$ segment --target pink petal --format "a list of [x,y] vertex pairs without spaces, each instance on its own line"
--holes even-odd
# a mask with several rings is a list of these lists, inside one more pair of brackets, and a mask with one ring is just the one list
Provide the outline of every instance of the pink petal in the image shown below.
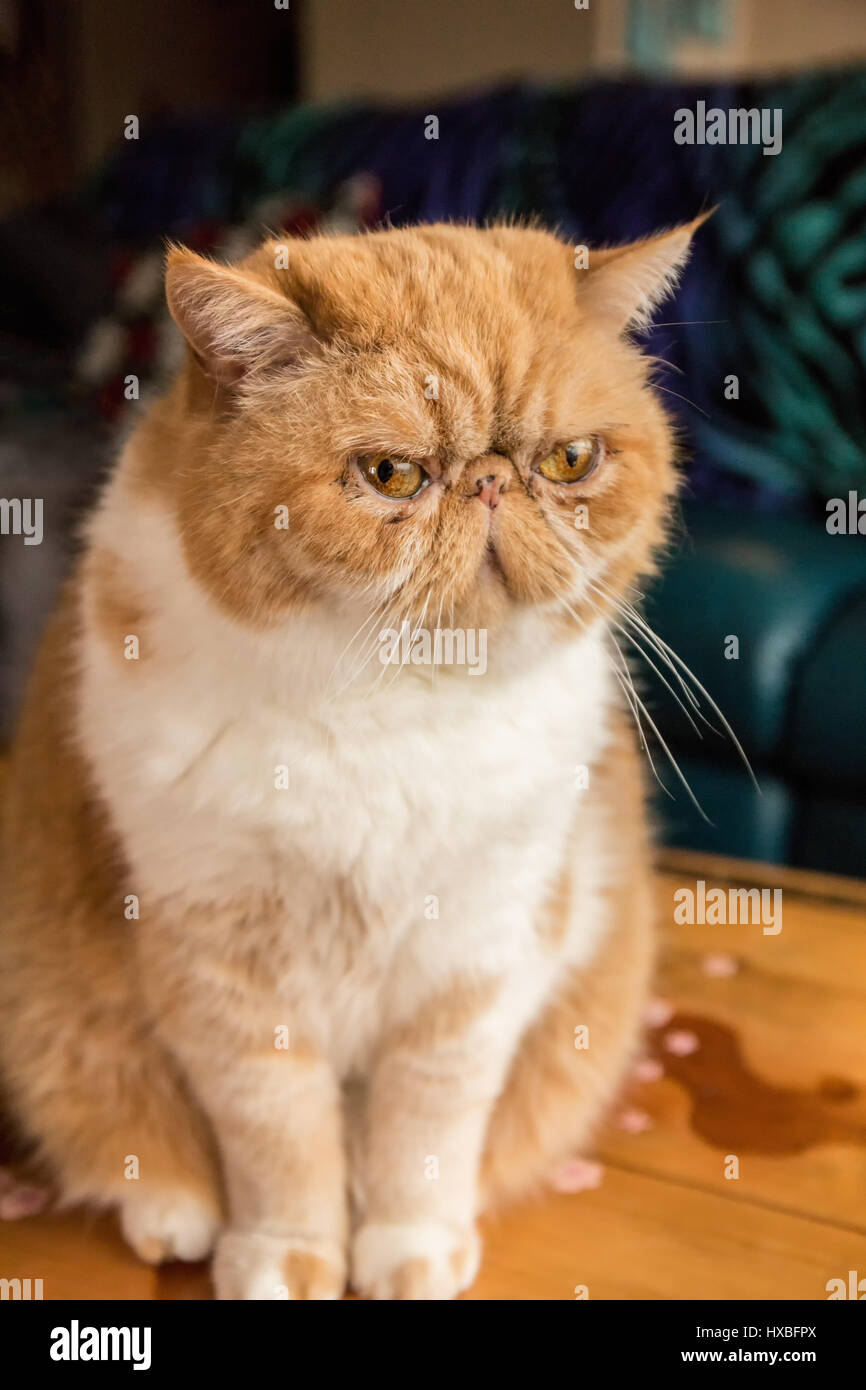
[[669,1023],[675,1011],[673,1005],[668,1001],[657,997],[649,1000],[644,1011],[644,1021],[649,1028],[660,1028]]
[[646,1112],[636,1108],[630,1108],[622,1111],[617,1117],[617,1127],[631,1134],[643,1133],[652,1127],[652,1123],[650,1117]]
[[634,1069],[635,1079],[642,1082],[654,1082],[660,1080],[664,1074],[663,1064],[655,1058],[646,1057],[638,1061]]
[[739,962],[734,956],[722,954],[710,954],[703,957],[702,968],[705,975],[715,978],[728,978],[737,974],[739,969]]
[[688,1030],[673,1030],[665,1035],[664,1044],[666,1050],[677,1056],[683,1057],[691,1055],[699,1049],[700,1043],[696,1034]]
[[0,1220],[16,1220],[36,1214],[44,1208],[49,1195],[45,1189],[29,1186],[20,1185],[10,1190],[5,1190],[0,1198]]
[[551,1176],[550,1183],[554,1190],[564,1193],[575,1193],[600,1187],[603,1175],[603,1168],[601,1164],[578,1158],[571,1158],[562,1163]]

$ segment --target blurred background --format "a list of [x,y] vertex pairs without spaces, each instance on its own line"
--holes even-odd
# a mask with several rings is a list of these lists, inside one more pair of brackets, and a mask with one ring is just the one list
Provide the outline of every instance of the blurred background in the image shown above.
[[[866,500],[858,533],[858,501],[866,498],[866,2],[858,0],[488,0],[109,0],[0,0],[0,495],[44,498],[44,540],[37,547],[0,535],[0,736],[8,740],[33,646],[75,546],[76,530],[132,409],[176,362],[179,346],[162,304],[161,255],[167,235],[227,259],[245,253],[265,228],[291,232],[532,213],[576,243],[615,242],[650,233],[717,203],[681,290],[647,340],[686,443],[685,488],[669,566],[648,597],[648,619],[711,692],[738,734],[762,785],[757,794],[729,739],[689,721],[635,653],[635,672],[651,712],[709,819],[698,817],[661,755],[655,761],[673,796],[659,795],[660,824],[669,846],[866,876]],[[677,110],[781,112],[782,145],[675,143]]]

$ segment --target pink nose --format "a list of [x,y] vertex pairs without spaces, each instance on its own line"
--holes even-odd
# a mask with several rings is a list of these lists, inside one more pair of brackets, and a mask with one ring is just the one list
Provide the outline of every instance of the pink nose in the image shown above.
[[476,478],[476,497],[492,511],[498,507],[507,480],[503,473],[490,473]]

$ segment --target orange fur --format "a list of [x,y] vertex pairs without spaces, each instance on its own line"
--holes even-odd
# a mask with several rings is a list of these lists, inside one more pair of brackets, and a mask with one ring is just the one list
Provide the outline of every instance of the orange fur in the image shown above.
[[[236,268],[219,267],[177,247],[168,258],[168,304],[191,344],[186,367],[140,422],[121,465],[125,514],[154,507],[178,533],[189,580],[241,631],[274,634],[291,614],[319,617],[370,593],[383,622],[447,615],[448,626],[506,631],[516,616],[535,613],[538,651],[566,643],[654,565],[674,484],[671,426],[651,386],[649,364],[626,336],[678,270],[694,227],[599,257],[584,281],[574,270],[571,250],[541,229],[440,226],[289,243],[288,269],[277,269],[281,243],[268,242]],[[124,637],[139,635],[150,678],[168,672],[168,652],[145,639],[156,621],[160,575],[143,594],[117,552],[93,540],[45,637],[12,758],[5,803],[0,941],[0,1068],[17,1119],[68,1200],[121,1205],[127,1235],[145,1259],[186,1253],[169,1235],[154,1237],[134,1202],[182,1190],[216,1220],[227,1206],[231,1228],[216,1260],[226,1289],[242,1288],[256,1250],[238,1230],[314,1232],[275,1260],[294,1298],[334,1297],[345,1281],[347,1135],[323,1029],[307,1028],[278,1059],[269,1041],[287,1011],[282,985],[300,947],[285,935],[290,903],[266,890],[193,910],[143,906],[146,921],[126,920],[123,902],[136,890],[124,846],[80,740],[82,624],[122,662]],[[633,1048],[651,960],[649,868],[640,776],[632,732],[620,721],[593,775],[593,802],[617,851],[607,933],[589,965],[566,974],[520,1041],[488,1123],[482,1170],[482,1201],[495,1204],[536,1187],[551,1162],[587,1139]],[[370,1167],[364,1200],[390,1222],[413,1219],[433,1188],[418,1180],[397,1194],[388,1165],[423,1081],[429,1121],[455,1110],[470,1130],[489,1099],[471,1051],[503,981],[464,974],[372,1041],[357,1068],[375,1060],[375,1083],[360,1125]],[[332,883],[324,905],[343,925],[334,953],[376,998],[388,991],[365,953],[387,926],[350,873]],[[413,1253],[372,1282],[390,1298],[441,1296],[472,1278],[474,1243],[465,1231],[440,1267]],[[431,484],[416,497],[395,504],[376,495],[357,468],[358,457],[381,452],[422,461]],[[609,457],[595,475],[565,489],[543,480],[535,465],[559,444],[590,433],[603,434]],[[552,959],[563,958],[577,883],[567,861],[559,866],[535,929]],[[303,1127],[289,1136],[282,1115],[258,1104],[264,1079],[294,1096]],[[502,479],[501,504],[493,518],[474,500],[485,477]],[[577,580],[603,571],[606,592],[590,594]],[[590,1051],[573,1049],[576,1025],[590,1026]],[[141,1161],[135,1191],[123,1171],[129,1154]],[[592,524],[577,528],[574,509],[586,505]],[[282,506],[291,520],[288,533],[273,524]],[[219,1087],[232,1076],[230,1104]]]
[[169,1188],[194,1189],[216,1214],[220,1201],[211,1135],[190,1100],[187,1086],[171,1055],[158,1043],[144,1008],[136,972],[135,922],[124,918],[124,896],[128,889],[120,849],[90,783],[71,728],[68,694],[76,676],[77,584],[72,581],[48,629],[31,683],[29,697],[12,756],[3,804],[3,929],[0,933],[0,1002],[3,1078],[9,1101],[37,1161],[55,1180],[65,1203],[113,1204],[132,1185],[125,1175],[127,1156],[139,1159],[137,1190],[156,1193]]
[[[495,1208],[539,1189],[557,1161],[586,1145],[605,1105],[613,1098],[639,1043],[642,1012],[653,964],[651,870],[648,840],[642,811],[643,795],[641,771],[629,730],[623,726],[611,753],[600,770],[600,791],[608,815],[617,828],[617,888],[611,892],[610,913],[614,928],[590,968],[569,974],[523,1041],[490,1122],[482,1172],[484,1205]],[[589,1046],[585,1051],[574,1048],[574,1031],[580,1025],[589,1029]]]
[[[568,580],[574,560],[629,546],[616,568],[616,583],[648,569],[663,533],[659,499],[672,487],[669,422],[649,384],[649,364],[628,343],[583,318],[570,250],[543,231],[438,227],[291,243],[288,270],[273,268],[282,243],[269,242],[232,272],[176,251],[169,265],[169,299],[189,334],[206,338],[219,316],[239,312],[236,300],[241,273],[251,288],[249,315],[236,328],[238,339],[252,353],[259,332],[271,353],[273,334],[295,332],[299,307],[313,331],[300,350],[303,371],[289,372],[259,360],[238,388],[207,377],[195,352],[175,385],[142,422],[134,466],[135,485],[168,496],[180,520],[190,568],[217,600],[246,623],[274,623],[286,610],[322,599],[335,589],[359,589],[373,578],[388,586],[402,577],[401,608],[416,617],[428,592],[457,625],[496,627],[512,601],[539,602]],[[557,442],[601,425],[623,462],[581,487],[558,492],[533,476],[530,465]],[[387,509],[354,478],[352,458],[381,450],[424,459],[445,493],[434,511],[429,494]],[[461,504],[470,479],[485,464],[485,454],[507,459],[513,482],[496,540],[505,576],[477,577],[487,530]],[[186,276],[207,305],[204,324],[184,318]],[[292,546],[273,525],[275,504],[289,508]],[[591,505],[592,529],[579,533],[572,522],[579,503]],[[425,382],[438,379],[439,399],[425,398]]]
[[100,550],[89,555],[87,563],[87,576],[93,597],[98,624],[104,639],[120,662],[125,662],[124,649],[129,635],[139,639],[138,659],[146,659],[147,651],[143,630],[146,619],[145,608],[140,597],[129,588],[124,571],[123,563],[118,556],[106,550]]

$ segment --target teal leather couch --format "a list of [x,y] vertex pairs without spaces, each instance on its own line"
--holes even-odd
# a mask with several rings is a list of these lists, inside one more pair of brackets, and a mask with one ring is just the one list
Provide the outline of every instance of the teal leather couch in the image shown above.
[[[821,521],[693,504],[684,506],[670,561],[650,592],[645,614],[659,635],[682,657],[724,712],[745,749],[761,788],[756,791],[730,738],[710,732],[699,720],[700,738],[652,673],[637,686],[711,824],[700,818],[662,754],[652,756],[675,798],[657,795],[663,838],[668,845],[866,877],[866,539],[859,535],[830,535]],[[636,677],[644,663],[632,662]]]

